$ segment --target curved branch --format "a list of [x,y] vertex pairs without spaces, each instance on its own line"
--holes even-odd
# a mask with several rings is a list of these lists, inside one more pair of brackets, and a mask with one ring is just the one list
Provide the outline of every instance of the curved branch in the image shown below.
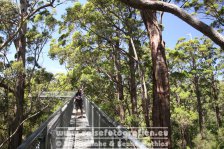
[[5,42],[0,45],[0,51],[8,45],[8,43],[10,43],[16,36],[22,28],[25,22],[28,20],[38,12],[42,9],[46,8],[47,7],[51,7],[49,6],[53,7],[53,2],[54,4],[55,0],[52,0],[52,1],[42,6],[41,6],[34,10],[26,16],[23,18],[22,16],[20,24],[18,27],[18,28],[15,33],[12,34]]
[[139,9],[148,9],[166,12],[173,14],[187,23],[205,35],[209,37],[212,41],[218,45],[223,49],[224,49],[224,37],[217,31],[203,22],[201,21],[189,14],[185,11],[177,6],[176,5],[161,1],[142,0],[118,0],[132,7]]
[[6,137],[6,141],[5,139],[2,143],[1,141],[0,148],[7,142],[15,135],[19,128],[24,122],[33,117],[37,115],[44,110],[49,106],[49,104],[47,105],[39,111],[30,116],[22,121],[18,126],[14,132],[7,138]]
[[0,51],[8,45],[8,43],[10,43],[12,41],[22,28],[23,27],[24,21],[21,21],[19,26],[15,33],[14,33],[10,36],[9,37],[5,42],[0,45]]
[[53,7],[53,2],[54,4],[55,0],[52,0],[52,1],[44,5],[39,7],[26,16],[25,20],[31,19],[29,18],[33,16],[42,9],[46,8],[47,7],[51,7],[49,6]]

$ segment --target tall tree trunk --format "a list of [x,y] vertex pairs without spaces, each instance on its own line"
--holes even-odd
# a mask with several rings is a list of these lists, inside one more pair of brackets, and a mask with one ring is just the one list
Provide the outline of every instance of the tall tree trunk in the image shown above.
[[[196,74],[195,74],[193,79],[193,83],[195,88],[195,92],[197,101],[197,108],[199,119],[199,127],[200,133],[203,139],[203,119],[202,108],[201,93],[199,83],[199,76]],[[191,53],[192,61],[192,69],[196,71],[197,71],[196,60],[193,53]]]
[[185,131],[186,133],[186,128],[181,128],[181,145],[183,149],[186,149],[186,143],[187,143],[185,138],[186,134]]
[[131,59],[134,59],[136,62],[138,72],[140,76],[141,88],[142,105],[142,107],[144,115],[146,126],[146,127],[150,127],[150,123],[149,110],[150,109],[149,104],[149,97],[147,93],[147,89],[145,79],[145,75],[142,67],[140,63],[139,64],[139,60],[135,44],[132,38],[131,37],[130,42],[134,53],[134,57]]
[[134,55],[134,51],[132,47],[131,41],[129,41],[129,62],[130,78],[130,94],[132,106],[132,114],[135,116],[137,116],[137,96],[136,81],[136,74],[135,76],[136,68],[136,63],[134,58],[132,57],[136,57]]
[[194,76],[194,80],[195,92],[197,100],[197,109],[199,117],[199,127],[202,138],[203,138],[203,118],[202,109],[201,94],[199,87],[199,80],[198,76]]
[[[139,68],[141,73],[140,76],[141,74],[141,84],[142,100],[142,106],[144,114],[145,121],[146,125],[146,127],[150,127],[150,123],[149,110],[150,109],[149,102],[149,97],[147,93],[146,82],[145,83],[144,71],[143,73],[142,68]],[[142,67],[140,65],[140,63],[138,67]]]
[[[162,39],[162,32],[157,20],[156,12],[146,9],[148,10],[142,10],[142,17],[147,29],[149,36],[150,40],[150,44],[152,61],[153,67],[152,65],[153,73],[153,104],[152,113],[153,127],[167,127],[168,129],[168,139],[164,140],[167,144],[169,149],[170,147],[171,149],[171,135],[170,114],[170,92],[168,74],[168,69],[166,61],[165,50],[165,44]],[[159,140],[162,142],[164,141],[163,140]]]
[[[215,80],[215,76],[214,72],[212,72],[211,77],[211,98],[213,105],[215,109],[216,117],[217,125],[218,127],[222,127],[221,115],[220,110],[218,103],[218,94],[219,96],[218,86],[217,86],[218,84],[216,78]],[[214,51],[211,49],[209,54],[208,59],[211,59],[212,61],[213,56],[214,52],[213,54]],[[212,68],[214,68],[214,65],[213,67],[211,62],[209,65]]]
[[[10,148],[13,149],[17,148],[22,142],[23,129],[23,125],[21,124],[23,120],[23,116],[24,112],[23,107],[24,100],[25,80],[25,71],[18,71],[16,84],[15,89],[15,93],[16,103],[15,112],[16,110],[15,118],[12,123],[11,128],[11,133],[15,133],[11,139],[10,142]],[[25,37],[27,30],[27,25],[25,22],[21,30],[18,35],[18,37],[15,42],[15,44],[17,52],[17,62],[23,63],[22,64],[23,70],[25,70],[25,64],[26,44],[26,37]],[[21,16],[22,18],[27,15],[27,7],[28,5],[26,0],[20,0],[20,8]]]
[[218,91],[215,78],[213,73],[212,75],[212,79],[211,77],[212,81],[212,93],[215,104],[214,104],[216,116],[217,123],[218,127],[222,127],[222,124],[220,111],[217,101],[218,103]]
[[117,42],[115,47],[114,48],[114,63],[116,78],[116,84],[117,96],[119,104],[119,109],[118,109],[120,117],[121,122],[124,122],[125,112],[123,104],[124,100],[123,87],[123,81],[122,76],[120,72],[121,72],[120,55],[118,49],[119,51],[119,42]]
[[141,79],[141,85],[142,101],[142,105],[144,116],[145,121],[146,125],[146,127],[150,127],[150,123],[149,110],[150,109],[149,102],[149,97],[147,93],[147,89],[144,74],[145,76],[144,72],[141,67],[139,63],[138,65]]

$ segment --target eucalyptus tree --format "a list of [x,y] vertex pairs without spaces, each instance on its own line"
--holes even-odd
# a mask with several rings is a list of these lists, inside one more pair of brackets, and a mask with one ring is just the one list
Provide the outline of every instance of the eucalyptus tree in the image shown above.
[[[113,38],[113,36],[110,29],[104,29],[106,30],[101,29],[103,25],[107,26],[106,22],[100,21],[94,22],[96,18],[100,18],[104,17],[98,11],[93,13],[94,8],[91,2],[82,7],[80,4],[76,3],[73,8],[69,8],[67,11],[67,16],[65,16],[65,23],[61,27],[66,29],[65,26],[70,26],[68,29],[68,33],[63,34],[59,39],[59,43],[58,46],[52,44],[50,53],[52,56],[57,55],[61,62],[68,62],[68,67],[76,69],[76,76],[78,74],[83,75],[79,72],[86,70],[92,71],[84,67],[87,66],[100,73],[106,73],[105,76],[110,78],[115,84],[117,90],[117,94],[118,102],[122,101],[124,97],[123,94],[123,87],[122,83],[123,81],[120,72],[121,67],[120,66],[120,55],[117,51],[119,44],[119,39],[116,45],[112,46],[108,44],[107,38]],[[69,30],[73,30],[74,26],[80,26],[82,31],[76,31],[72,36],[73,40],[72,42],[65,40],[68,35],[69,37]],[[125,118],[124,117],[124,112],[122,102],[120,108],[116,110],[120,113],[121,119]],[[111,69],[117,72],[114,76],[111,73]],[[111,61],[104,64],[107,59]],[[82,33],[83,29],[87,33],[85,34]],[[95,32],[96,32],[102,36],[97,36]],[[63,46],[63,42],[67,44],[66,46]],[[69,25],[73,23],[73,27]],[[96,50],[101,50],[101,53]],[[90,87],[87,83],[86,86]],[[79,79],[82,79],[81,75]],[[113,56],[109,55],[115,55]]]
[[[222,125],[221,119],[220,101],[222,101],[222,97],[219,96],[219,91],[221,88],[219,87],[220,81],[220,73],[223,69],[220,65],[223,58],[223,52],[218,48],[214,46],[210,39],[204,38],[196,38],[188,41],[187,42],[185,38],[181,38],[178,42],[174,50],[168,50],[169,64],[170,69],[171,89],[171,95],[174,100],[172,102],[172,108],[173,114],[185,112],[189,111],[189,113],[192,113],[192,118],[195,117],[191,122],[187,123],[183,126],[184,123],[181,123],[181,120],[176,121],[173,125],[174,131],[174,140],[178,139],[176,138],[178,133],[175,129],[175,123],[179,123],[178,124],[182,131],[182,147],[190,146],[192,147],[194,146],[192,141],[197,134],[197,126],[199,129],[199,134],[197,139],[204,141],[209,141],[209,136],[208,131],[212,131],[214,136],[218,132],[221,125]],[[197,113],[197,117],[193,116],[196,111]],[[181,119],[184,119],[184,116],[181,116]],[[177,117],[173,117],[174,121]]]
[[209,20],[210,25],[215,28],[219,31],[222,32],[224,28],[223,29],[224,23],[224,17],[223,13],[224,11],[223,4],[223,0],[212,0],[206,1],[208,0],[204,0],[202,1],[187,1],[189,2],[182,1],[184,2],[180,1],[179,0],[179,4],[183,7],[182,8],[188,11],[193,11],[196,15],[199,14],[199,16],[205,18],[203,19]]
[[[196,39],[197,40],[192,40],[188,41],[191,43],[183,42],[179,41],[181,42],[176,46],[179,50],[183,49],[185,54],[189,52],[189,59],[190,67],[189,69],[192,75],[192,82],[194,85],[195,90],[194,91],[195,94],[197,99],[197,106],[199,117],[199,123],[200,131],[203,137],[203,117],[202,110],[203,112],[202,105],[202,98],[203,96],[202,91],[200,85],[202,85],[203,84],[205,80],[209,79],[211,80],[212,92],[216,94],[215,95],[216,97],[217,88],[214,88],[214,74],[216,74],[215,66],[217,62],[216,59],[218,54],[214,54],[214,52],[217,53],[219,49],[214,50],[211,43],[207,40],[206,40],[202,43],[201,43]],[[217,121],[219,125],[220,123],[219,108],[217,107],[216,106],[217,116]],[[210,77],[206,78],[206,75]],[[213,94],[213,99],[214,97],[214,95]],[[214,100],[217,100],[217,96],[216,99]]]
[[[129,109],[129,105],[124,105],[126,104],[124,100],[124,88],[127,84],[123,81],[127,79],[130,84],[130,89],[128,89],[132,100],[131,104],[132,114],[137,115],[137,106],[136,87],[137,85],[135,81],[136,77],[135,75],[136,71],[132,66],[136,67],[135,66],[134,53],[132,49],[132,45],[130,41],[129,37],[137,39],[135,35],[140,36],[138,32],[143,32],[137,28],[141,28],[141,21],[139,21],[139,14],[137,17],[135,10],[115,2],[106,1],[105,0],[103,4],[102,1],[89,1],[87,4],[81,7],[77,2],[74,7],[67,10],[67,14],[65,17],[65,23],[63,24],[62,29],[66,29],[64,25],[68,26],[68,32],[72,31],[74,27],[78,27],[82,30],[79,32],[85,31],[82,40],[83,40],[81,46],[80,43],[82,41],[77,41],[73,40],[73,46],[80,47],[84,54],[89,52],[93,54],[85,56],[90,58],[94,60],[89,60],[85,59],[83,63],[88,63],[88,65],[95,68],[100,73],[104,73],[109,79],[113,81],[116,86],[119,104],[117,104],[121,106],[119,112],[120,110],[121,119],[124,119],[124,110],[122,104]],[[128,72],[132,71],[130,79],[125,75],[123,75],[126,70],[121,69],[128,69],[123,65],[127,56],[130,62],[126,64],[130,66]],[[59,43],[67,43],[67,40],[62,39],[70,34],[66,33],[61,35],[61,39]],[[63,52],[58,51],[58,52],[54,50],[54,46],[52,46],[51,54],[57,52],[61,57],[63,59],[62,55],[67,56],[63,54]],[[128,50],[121,47],[126,45],[130,47],[129,49],[133,53],[128,53]],[[96,53],[102,53],[98,56],[92,53],[98,50],[100,51]],[[67,49],[68,45],[66,48],[68,53],[74,48],[70,46],[71,50]],[[77,34],[76,32],[73,36],[75,38]],[[111,65],[111,66],[103,64],[105,63]],[[74,26],[70,27],[73,22]],[[133,29],[132,34],[129,32]],[[123,17],[125,16],[129,16],[129,18]],[[137,30],[132,26],[136,26]],[[72,56],[69,56],[71,60]],[[65,51],[61,48],[59,49]],[[116,6],[120,8],[116,8]]]
[[[26,96],[26,88],[30,89],[30,82],[34,71],[36,67],[40,67],[38,63],[41,51],[49,38],[50,33],[52,25],[54,24],[54,20],[52,16],[46,8],[54,5],[54,0],[46,3],[42,1],[30,1],[22,0],[18,2],[8,1],[3,0],[1,3],[1,15],[1,43],[0,50],[3,54],[4,59],[2,72],[0,86],[5,89],[12,93],[15,98],[15,115],[11,121],[9,125],[10,132],[9,136],[6,140],[10,141],[9,148],[15,148],[22,142],[23,128],[24,119],[28,116],[32,106],[25,110]],[[8,51],[12,52],[10,51],[14,48],[15,50],[16,48],[15,59],[10,61],[8,59]],[[35,13],[40,13],[44,20],[40,24],[41,19],[35,18]],[[47,22],[46,25],[42,24],[43,22]],[[2,146],[5,142],[0,145]]]
[[[178,5],[170,3],[169,1],[161,1],[141,0],[133,1],[127,0],[118,0],[128,5],[141,10],[144,9],[152,10],[156,11],[167,12],[172,14],[176,16],[190,25],[208,37],[215,43],[221,47],[223,50],[224,46],[224,38],[220,33],[210,26],[191,15],[191,12],[189,13],[185,11],[182,7],[186,4],[189,6],[190,5],[188,4],[192,2],[182,2],[184,3],[179,7]],[[222,0],[218,0],[216,1],[211,1],[212,5],[210,5],[208,1],[202,1],[204,2],[198,1],[192,1],[193,4],[201,3],[203,4],[197,5],[196,4],[196,8],[200,8],[205,3],[207,8],[209,8],[209,5],[214,8],[211,10],[216,13],[218,12],[218,18],[214,17],[216,21],[217,19],[220,20],[221,20],[222,23],[223,13],[222,14],[223,10]],[[209,11],[208,14],[210,14]]]
[[[219,32],[215,30],[211,27],[192,16],[185,11],[174,4],[167,2],[144,0],[131,1],[127,0],[119,0],[123,2],[128,5],[141,10],[143,15],[143,20],[144,20],[149,33],[151,45],[152,49],[158,46],[160,49],[164,49],[164,45],[161,34],[161,29],[159,29],[159,25],[157,21],[156,11],[168,12],[173,14],[189,24],[193,27],[201,32],[210,38],[217,44],[222,48],[224,48],[224,38]],[[154,64],[153,67],[153,71],[155,76],[154,79],[154,88],[155,86],[154,93],[154,104],[160,104],[165,105],[164,107],[165,113],[169,113],[165,117],[159,112],[160,110],[156,108],[158,106],[154,105],[154,126],[165,126],[169,127],[169,132],[171,133],[170,127],[170,123],[169,118],[170,120],[169,97],[169,90],[168,71],[166,63],[165,52],[159,50],[158,55],[157,52],[152,53],[152,59]],[[162,88],[162,92],[166,91],[166,95],[162,96],[160,91],[157,91],[157,87]],[[158,69],[155,67],[159,65],[162,73],[156,73]],[[220,6],[217,7],[222,11],[222,4],[220,8]],[[159,83],[162,79],[165,84]],[[162,61],[157,61],[157,55],[158,57]],[[188,4],[191,2],[186,2],[182,5]],[[156,74],[161,74],[157,78]],[[155,96],[161,97],[161,101],[160,99]],[[172,146],[170,142],[169,148]],[[171,141],[169,136],[169,142]],[[212,11],[216,10],[216,6],[214,10]],[[220,15],[223,13],[219,13]],[[194,2],[196,1],[191,1]]]

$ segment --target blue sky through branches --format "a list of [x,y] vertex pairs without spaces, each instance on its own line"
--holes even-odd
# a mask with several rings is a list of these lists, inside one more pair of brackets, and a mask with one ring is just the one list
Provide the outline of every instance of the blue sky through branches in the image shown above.
[[[201,33],[192,27],[175,16],[171,14],[167,13],[164,13],[163,20],[164,31],[163,32],[163,38],[166,44],[166,47],[169,48],[174,48],[176,43],[179,38],[184,37],[188,39],[190,39],[196,37],[201,37],[202,35]],[[51,60],[48,56],[49,46],[49,42],[44,49],[44,52],[40,61],[39,61],[41,66],[46,68],[47,71],[54,73],[66,73],[65,65],[60,65],[58,61],[56,60]],[[62,14],[65,14],[66,10],[66,8],[72,5],[72,3],[71,2],[67,2],[66,4],[61,5],[56,8],[57,16],[58,20],[60,18]],[[57,30],[53,36],[54,38],[58,36]],[[79,1],[83,4],[87,1],[84,0]]]

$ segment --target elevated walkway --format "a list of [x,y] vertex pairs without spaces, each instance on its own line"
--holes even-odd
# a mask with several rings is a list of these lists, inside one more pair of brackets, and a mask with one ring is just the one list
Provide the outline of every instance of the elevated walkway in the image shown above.
[[64,143],[58,143],[57,148],[58,149],[69,149],[67,148],[82,149],[93,148],[94,142],[94,140],[91,128],[89,125],[85,112],[84,113],[82,117],[81,114],[81,113],[74,109],[72,113],[69,127],[59,127],[60,131],[62,131],[67,132],[61,136],[57,136],[57,140],[59,140]]
[[17,148],[20,149],[77,149],[100,148],[113,149],[136,148],[146,149],[148,148],[134,137],[127,133],[121,133],[127,130],[122,127],[117,123],[110,118],[96,105],[92,102],[85,98],[84,101],[84,114],[81,118],[80,111],[76,111],[72,98],[66,102],[60,109],[54,113],[34,132]]

